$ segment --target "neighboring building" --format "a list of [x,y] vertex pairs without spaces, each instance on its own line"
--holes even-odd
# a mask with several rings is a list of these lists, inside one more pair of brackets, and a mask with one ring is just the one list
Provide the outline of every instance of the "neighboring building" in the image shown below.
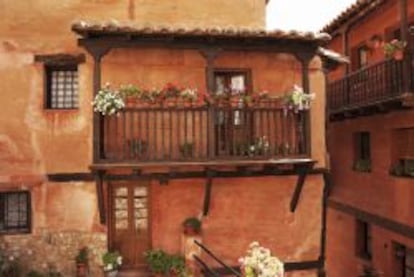
[[[6,1],[1,3],[0,48],[1,113],[0,134],[0,240],[3,252],[18,256],[24,267],[41,270],[52,265],[67,276],[74,276],[74,257],[80,247],[91,247],[91,276],[99,276],[99,258],[107,248],[120,251],[125,261],[124,268],[136,268],[143,264],[143,252],[151,248],[161,248],[171,253],[180,253],[182,245],[182,222],[186,217],[202,215],[202,243],[233,267],[252,241],[259,241],[287,263],[287,270],[310,269],[306,276],[324,275],[324,173],[326,168],[325,129],[325,82],[320,59],[315,55],[319,46],[326,43],[328,36],[264,30],[265,0],[206,0],[194,1],[70,0],[66,1]],[[267,89],[272,97],[282,96],[296,84],[317,95],[309,111],[287,111],[272,102],[230,106],[171,107],[167,105],[152,107],[129,107],[116,116],[103,116],[93,112],[91,104],[94,96],[107,81],[114,87],[131,83],[146,88],[161,87],[171,81],[180,86],[197,88],[201,92],[244,90],[249,94]]]
[[[381,0],[379,1],[359,1],[344,12],[324,29],[333,37],[329,45],[331,49],[344,53],[349,56],[351,61],[349,65],[340,67],[329,74],[329,82],[327,91],[329,116],[328,131],[328,148],[330,153],[333,187],[328,205],[327,256],[327,273],[330,277],[359,276],[364,267],[371,267],[383,276],[392,277],[414,276],[414,208],[413,164],[414,120],[413,101],[414,82],[412,53],[414,38],[408,31],[414,22],[414,2],[402,0]],[[385,57],[383,46],[394,39],[404,40],[408,43],[403,60]]]

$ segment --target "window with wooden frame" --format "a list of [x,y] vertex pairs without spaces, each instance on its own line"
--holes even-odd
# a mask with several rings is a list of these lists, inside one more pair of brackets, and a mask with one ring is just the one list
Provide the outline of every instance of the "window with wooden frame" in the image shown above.
[[243,98],[251,92],[251,71],[248,69],[216,69],[214,73],[215,89],[212,96],[220,101],[221,98],[228,103],[237,104],[230,109],[230,106],[218,108],[215,121],[215,138],[216,144],[215,148],[216,154],[224,153],[228,153],[237,149],[245,148],[251,138],[243,136],[242,134],[251,134],[251,118],[246,112],[242,110],[244,103]]
[[402,128],[400,129],[396,129],[392,131],[391,140],[391,148],[392,152],[390,173],[391,175],[398,176],[414,177],[414,128]]
[[404,273],[403,277],[414,277],[414,249],[405,248],[404,267]]
[[356,222],[356,255],[361,258],[368,260],[371,260],[372,256],[372,233],[370,224],[364,221],[358,220]]
[[45,105],[46,109],[77,109],[79,105],[78,100],[78,68],[77,64],[60,64],[58,65],[45,65],[46,77],[46,94]]
[[79,105],[79,96],[78,73],[78,65],[85,62],[85,55],[83,54],[74,55],[68,54],[49,54],[44,55],[35,55],[35,62],[43,63],[44,67],[44,87],[45,91],[44,96],[44,107],[47,109],[78,109]]
[[368,65],[368,57],[369,51],[368,47],[364,44],[360,44],[359,46],[353,48],[351,54],[351,60],[352,70],[354,70],[354,71],[362,68]]
[[31,231],[31,206],[30,193],[27,191],[14,191],[10,192],[0,192],[0,234],[28,233]]
[[358,69],[362,68],[368,65],[368,53],[369,49],[364,45],[365,46],[362,46],[357,49],[358,57],[358,64],[357,62]]
[[370,133],[368,132],[356,132],[358,133],[354,133],[354,161],[353,168],[355,171],[364,172],[370,172],[371,170],[371,150]]

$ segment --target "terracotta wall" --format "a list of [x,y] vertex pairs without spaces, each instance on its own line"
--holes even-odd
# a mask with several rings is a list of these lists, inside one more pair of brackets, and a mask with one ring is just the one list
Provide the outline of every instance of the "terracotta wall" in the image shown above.
[[[395,0],[389,0],[383,5],[351,27],[348,34],[349,54],[351,57],[352,50],[360,46],[369,44],[369,41],[373,35],[378,35],[383,38],[384,42],[388,42],[390,40],[386,37],[391,30],[397,30],[400,26],[400,16],[399,1]],[[368,52],[368,65],[373,64],[384,59],[385,57],[382,45],[378,48],[370,48]],[[340,53],[345,53],[342,35],[339,35],[334,37],[332,41],[328,43],[328,47]],[[342,66],[341,68],[329,73],[329,79],[332,81],[341,78],[345,72],[344,70],[345,66]],[[414,4],[408,0],[408,14],[410,23],[414,21]],[[351,64],[349,69],[353,68]]]
[[414,248],[414,240],[402,236],[375,225],[372,225],[372,234],[373,256],[372,261],[368,261],[356,256],[356,238],[354,230],[356,229],[356,219],[352,216],[333,209],[328,209],[328,225],[327,248],[328,255],[327,264],[327,271],[329,275],[333,277],[352,276],[359,276],[364,265],[371,265],[384,276],[389,277],[397,277],[402,276],[397,273],[399,268],[398,261],[395,257],[394,243],[398,243],[404,245],[408,248]]
[[[252,241],[259,241],[262,245],[271,249],[273,253],[285,261],[313,260],[318,258],[320,252],[321,210],[321,193],[323,185],[322,175],[307,177],[302,196],[295,213],[289,211],[290,200],[295,187],[296,177],[266,177],[235,179],[214,179],[213,182],[209,214],[203,218],[202,233],[203,243],[227,262],[232,265],[237,265],[238,258],[243,255]],[[181,224],[186,217],[201,215],[203,205],[205,180],[199,179],[180,181],[170,181],[168,185],[162,187],[157,183],[152,183],[152,237],[153,247],[159,247],[173,253],[180,251],[180,242],[182,229]]]
[[[414,193],[411,179],[391,176],[389,172],[393,161],[392,145],[396,143],[392,138],[392,130],[399,128],[410,128],[414,126],[414,111],[406,110],[382,114],[371,115],[366,117],[360,117],[329,123],[328,136],[334,185],[331,198],[339,202],[344,203],[356,208],[413,227],[414,215],[412,208]],[[327,240],[328,249],[327,253],[328,271],[329,276],[355,276],[360,272],[363,261],[356,257],[355,218],[345,213],[329,208]],[[391,0],[352,27],[349,33],[349,39],[350,49],[367,42],[373,35],[378,34],[385,38],[390,29],[399,28],[399,1]],[[372,264],[386,276],[398,276],[393,269],[393,257],[391,251],[393,241],[405,244],[409,247],[413,247],[413,241],[386,230],[377,225],[373,225],[373,259]],[[370,173],[360,173],[352,170],[354,159],[353,133],[361,131],[367,131],[371,133],[371,159],[372,169]],[[384,58],[382,47],[370,50],[368,54],[368,61],[370,65]],[[342,36],[337,36],[328,45],[338,52],[343,50]],[[345,73],[343,67],[329,74],[329,81],[342,78]],[[408,1],[409,8],[409,18],[414,17],[414,2]]]

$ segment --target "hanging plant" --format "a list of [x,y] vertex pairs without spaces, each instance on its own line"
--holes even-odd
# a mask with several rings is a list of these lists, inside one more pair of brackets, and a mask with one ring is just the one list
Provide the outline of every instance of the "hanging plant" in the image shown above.
[[116,90],[111,89],[110,84],[106,84],[97,94],[94,99],[92,103],[95,112],[98,112],[105,116],[106,115],[112,115],[116,114],[125,107],[125,103],[123,98],[120,92]]
[[285,105],[286,109],[291,110],[297,111],[306,110],[310,109],[311,101],[315,98],[315,94],[309,94],[304,92],[303,88],[297,85],[294,85],[293,90],[286,95],[285,98]]

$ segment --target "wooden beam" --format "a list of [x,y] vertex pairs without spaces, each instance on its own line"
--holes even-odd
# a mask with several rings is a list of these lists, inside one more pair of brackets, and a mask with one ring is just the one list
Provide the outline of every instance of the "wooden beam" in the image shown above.
[[[302,86],[305,93],[310,93],[310,82],[309,69],[310,63],[315,54],[311,53],[296,53],[295,56],[299,60],[301,64]],[[311,130],[310,111],[305,111],[300,115],[303,117],[302,124],[303,132],[305,136],[304,140],[305,140],[305,153],[310,156],[311,154]]]
[[72,55],[64,53],[58,53],[60,54],[55,54],[35,55],[34,58],[35,62],[40,62],[49,65],[58,65],[77,64],[84,63],[85,61],[85,55],[83,54]]
[[207,216],[209,211],[211,195],[211,191],[212,187],[213,176],[208,176],[205,186],[204,202],[203,207],[203,216]]
[[388,218],[365,211],[353,206],[352,206],[332,199],[328,201],[328,207],[339,211],[347,214],[358,219],[366,222],[370,224],[376,225],[382,228],[401,235],[410,239],[414,239],[414,227],[398,222]]
[[309,170],[307,166],[300,166],[298,169],[298,177],[294,193],[292,196],[292,198],[290,204],[290,210],[291,212],[295,212],[303,187],[305,180]]
[[47,174],[47,177],[48,181],[55,182],[67,182],[86,181],[91,181],[95,180],[94,176],[93,174],[88,172],[82,173],[74,172],[76,173],[57,173]]
[[400,24],[401,40],[404,41],[408,43],[408,47],[406,47],[404,51],[406,56],[410,58],[406,58],[402,61],[403,63],[402,81],[403,83],[402,85],[403,93],[406,93],[410,91],[410,84],[411,80],[410,75],[411,62],[412,62],[410,54],[411,46],[411,39],[409,38],[408,21],[408,5],[407,0],[399,0],[400,6],[399,4],[400,16]]
[[[217,57],[221,51],[220,49],[216,48],[208,48],[203,47],[199,51],[204,58],[206,62],[206,70],[205,68],[206,76],[207,93],[211,94],[214,93],[215,88],[214,69],[214,62]],[[215,155],[215,118],[216,114],[214,105],[210,105],[208,115],[209,115],[207,124],[208,132],[208,140],[207,144],[208,148],[208,156],[213,159]]]
[[323,186],[322,205],[321,225],[320,246],[320,252],[319,261],[321,262],[321,266],[319,269],[318,273],[318,277],[323,277],[326,275],[325,271],[326,249],[326,242],[327,220],[327,207],[328,199],[330,192],[332,184],[331,174],[327,171],[328,172],[324,172],[323,177],[324,182]]
[[206,48],[211,48],[220,49],[224,51],[253,51],[268,52],[289,53],[294,55],[298,53],[309,53],[316,54],[319,44],[318,42],[308,41],[292,41],[276,39],[269,39],[265,40],[259,39],[255,39],[249,40],[237,38],[223,38],[217,39],[194,37],[189,36],[183,37],[158,37],[150,36],[146,37],[142,36],[130,38],[126,36],[110,36],[106,36],[91,38],[81,38],[78,42],[80,46],[88,47],[105,48],[113,49],[114,48],[147,48],[160,47],[168,49],[191,49],[196,50]]
[[98,207],[100,222],[102,224],[106,224],[106,213],[104,203],[103,183],[103,179],[104,173],[103,171],[98,171],[96,175],[96,185],[97,197]]

